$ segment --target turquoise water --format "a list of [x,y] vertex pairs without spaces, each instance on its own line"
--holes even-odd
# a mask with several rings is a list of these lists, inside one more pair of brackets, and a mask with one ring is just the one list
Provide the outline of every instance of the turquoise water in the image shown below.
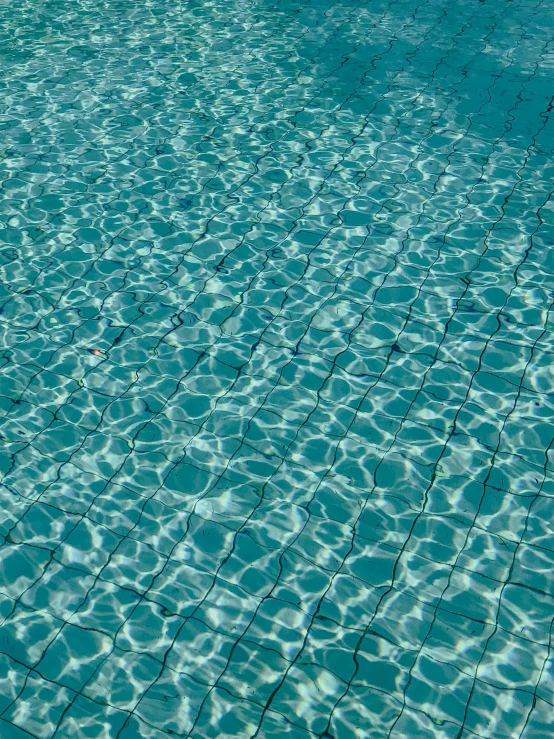
[[554,16],[552,3],[497,0],[216,2],[98,0],[2,2],[0,6],[0,408],[0,739],[160,739],[171,736],[199,739],[552,739],[554,708],[554,314]]

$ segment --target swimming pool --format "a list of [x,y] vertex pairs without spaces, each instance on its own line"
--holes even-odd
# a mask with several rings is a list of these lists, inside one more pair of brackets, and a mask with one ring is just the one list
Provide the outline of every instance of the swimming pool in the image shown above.
[[554,577],[554,385],[553,12],[548,2],[513,0],[228,1],[92,0],[10,3],[0,2],[0,207],[1,435],[0,538],[0,739],[159,739],[163,737],[291,739],[543,739],[552,738]]

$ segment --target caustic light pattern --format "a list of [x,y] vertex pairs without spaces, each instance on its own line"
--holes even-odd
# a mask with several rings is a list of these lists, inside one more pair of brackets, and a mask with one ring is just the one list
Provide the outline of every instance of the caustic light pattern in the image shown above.
[[554,455],[554,279],[553,118],[554,13],[547,0],[251,0],[46,0],[0,3],[0,739],[464,739],[551,739],[554,713]]

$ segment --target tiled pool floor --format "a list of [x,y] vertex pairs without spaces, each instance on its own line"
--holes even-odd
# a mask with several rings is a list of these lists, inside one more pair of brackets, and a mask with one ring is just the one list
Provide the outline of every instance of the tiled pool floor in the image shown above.
[[0,739],[230,739],[552,739],[554,730],[554,336],[554,83],[554,12],[547,0],[190,1],[136,0],[1,1],[0,13]]

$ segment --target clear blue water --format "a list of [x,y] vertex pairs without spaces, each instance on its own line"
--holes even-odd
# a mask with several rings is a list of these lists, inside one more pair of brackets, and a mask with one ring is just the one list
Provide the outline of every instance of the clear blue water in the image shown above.
[[554,315],[554,16],[552,3],[520,0],[265,1],[3,0],[0,4],[0,739],[228,739],[552,739],[554,708]]

